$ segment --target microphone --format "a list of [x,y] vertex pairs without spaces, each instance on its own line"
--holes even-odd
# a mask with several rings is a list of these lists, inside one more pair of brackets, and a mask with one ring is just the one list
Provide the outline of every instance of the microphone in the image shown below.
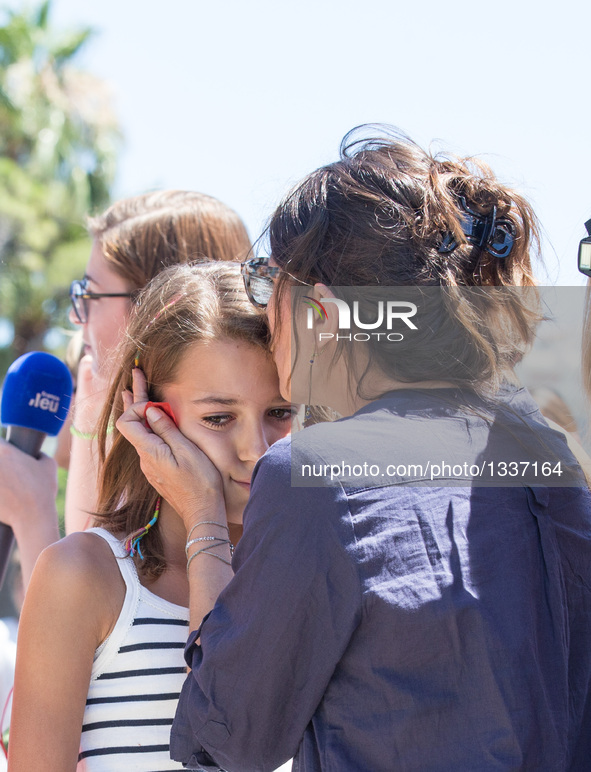
[[[73,388],[72,377],[66,365],[56,357],[44,352],[30,352],[20,357],[12,363],[7,372],[2,391],[0,410],[0,422],[8,427],[7,441],[29,455],[38,458],[46,435],[57,436],[68,414]],[[0,523],[0,588],[4,580],[14,539],[13,531],[9,526]]]

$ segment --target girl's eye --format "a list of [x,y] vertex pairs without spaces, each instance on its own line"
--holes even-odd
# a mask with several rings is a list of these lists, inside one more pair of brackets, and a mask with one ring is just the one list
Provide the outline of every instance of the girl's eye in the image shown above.
[[290,420],[294,417],[297,412],[296,408],[290,407],[284,408],[276,408],[269,411],[268,414],[270,417],[281,421],[285,421]]
[[233,420],[233,416],[228,414],[221,415],[206,416],[202,420],[206,423],[212,427],[218,428],[224,426]]

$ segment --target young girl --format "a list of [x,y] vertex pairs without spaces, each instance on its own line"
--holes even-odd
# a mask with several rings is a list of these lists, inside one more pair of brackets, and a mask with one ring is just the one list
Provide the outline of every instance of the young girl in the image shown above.
[[45,772],[84,770],[166,770],[183,768],[170,760],[168,750],[170,728],[186,669],[182,658],[189,620],[185,544],[189,535],[206,570],[228,569],[232,546],[240,536],[242,511],[247,501],[254,464],[270,445],[289,432],[292,408],[280,395],[276,371],[267,348],[267,327],[264,317],[252,308],[244,293],[237,265],[208,263],[196,267],[178,266],[161,273],[140,297],[121,356],[121,368],[109,395],[115,407],[103,415],[102,443],[105,447],[105,428],[129,403],[133,368],[139,365],[145,374],[150,399],[166,403],[178,426],[213,462],[217,484],[222,486],[227,516],[212,536],[198,529],[188,535],[181,519],[167,502],[160,499],[143,475],[135,449],[117,431],[102,474],[97,528],[72,535],[44,551],[35,568],[21,620],[8,767],[13,772],[35,768],[41,760]]
[[105,389],[117,363],[115,355],[137,292],[167,266],[200,261],[237,261],[246,255],[250,248],[249,238],[243,223],[235,212],[217,199],[198,192],[170,190],[149,193],[117,201],[102,214],[89,220],[88,228],[93,244],[83,280],[72,283],[70,321],[83,331],[84,351],[91,358],[83,360],[80,370],[73,424],[71,462],[66,495],[66,532],[70,533],[87,527],[90,512],[96,507],[97,496],[96,432],[96,424],[104,403]]
[[[98,470],[97,462],[96,425],[104,403],[108,379],[112,372],[115,352],[123,334],[138,291],[167,266],[198,261],[237,261],[247,254],[251,246],[246,229],[236,212],[214,197],[194,191],[166,190],[152,192],[116,201],[103,213],[89,220],[88,228],[93,244],[83,279],[72,283],[70,319],[81,332],[85,355],[79,365],[72,425],[64,428],[72,434],[66,497],[66,532],[71,533],[88,527],[90,513],[96,509]],[[0,463],[3,473],[0,483],[0,520],[13,528],[19,548],[25,587],[40,551],[59,538],[55,505],[55,468],[49,458],[32,459],[0,438]]]

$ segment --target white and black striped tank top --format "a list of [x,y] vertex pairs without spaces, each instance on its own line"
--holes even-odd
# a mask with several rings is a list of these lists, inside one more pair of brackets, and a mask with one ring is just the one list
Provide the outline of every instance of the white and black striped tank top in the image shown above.
[[169,754],[170,731],[181,688],[187,674],[183,652],[189,629],[189,612],[187,608],[171,603],[155,595],[141,585],[132,559],[125,557],[123,546],[117,538],[102,528],[89,529],[106,540],[117,558],[124,558],[117,561],[127,589],[122,609],[112,633],[96,651],[84,716],[77,772],[161,772],[184,769],[181,764],[171,761]]

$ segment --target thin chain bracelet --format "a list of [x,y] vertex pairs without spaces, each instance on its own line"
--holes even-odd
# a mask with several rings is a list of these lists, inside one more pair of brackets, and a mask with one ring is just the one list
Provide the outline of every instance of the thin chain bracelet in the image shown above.
[[[206,547],[199,550],[192,554],[188,560],[187,565],[187,578],[189,578],[189,568],[192,561],[195,557],[201,554],[206,554],[216,558],[220,560],[227,565],[231,567],[231,559],[230,561],[223,557],[217,554],[207,551],[212,547]],[[212,546],[217,546],[216,544]]]
[[187,542],[185,549],[186,556],[188,557],[189,548],[194,544],[201,542],[208,541],[214,541],[218,543],[210,545],[211,547],[216,546],[220,544],[230,543],[228,539],[225,539],[221,537],[209,536],[204,536],[202,537],[197,537]]
[[190,530],[187,536],[187,540],[190,540],[192,534],[195,529],[200,526],[205,524],[214,525],[225,529],[229,535],[229,529],[227,526],[220,523],[216,521],[201,521],[193,526]]

